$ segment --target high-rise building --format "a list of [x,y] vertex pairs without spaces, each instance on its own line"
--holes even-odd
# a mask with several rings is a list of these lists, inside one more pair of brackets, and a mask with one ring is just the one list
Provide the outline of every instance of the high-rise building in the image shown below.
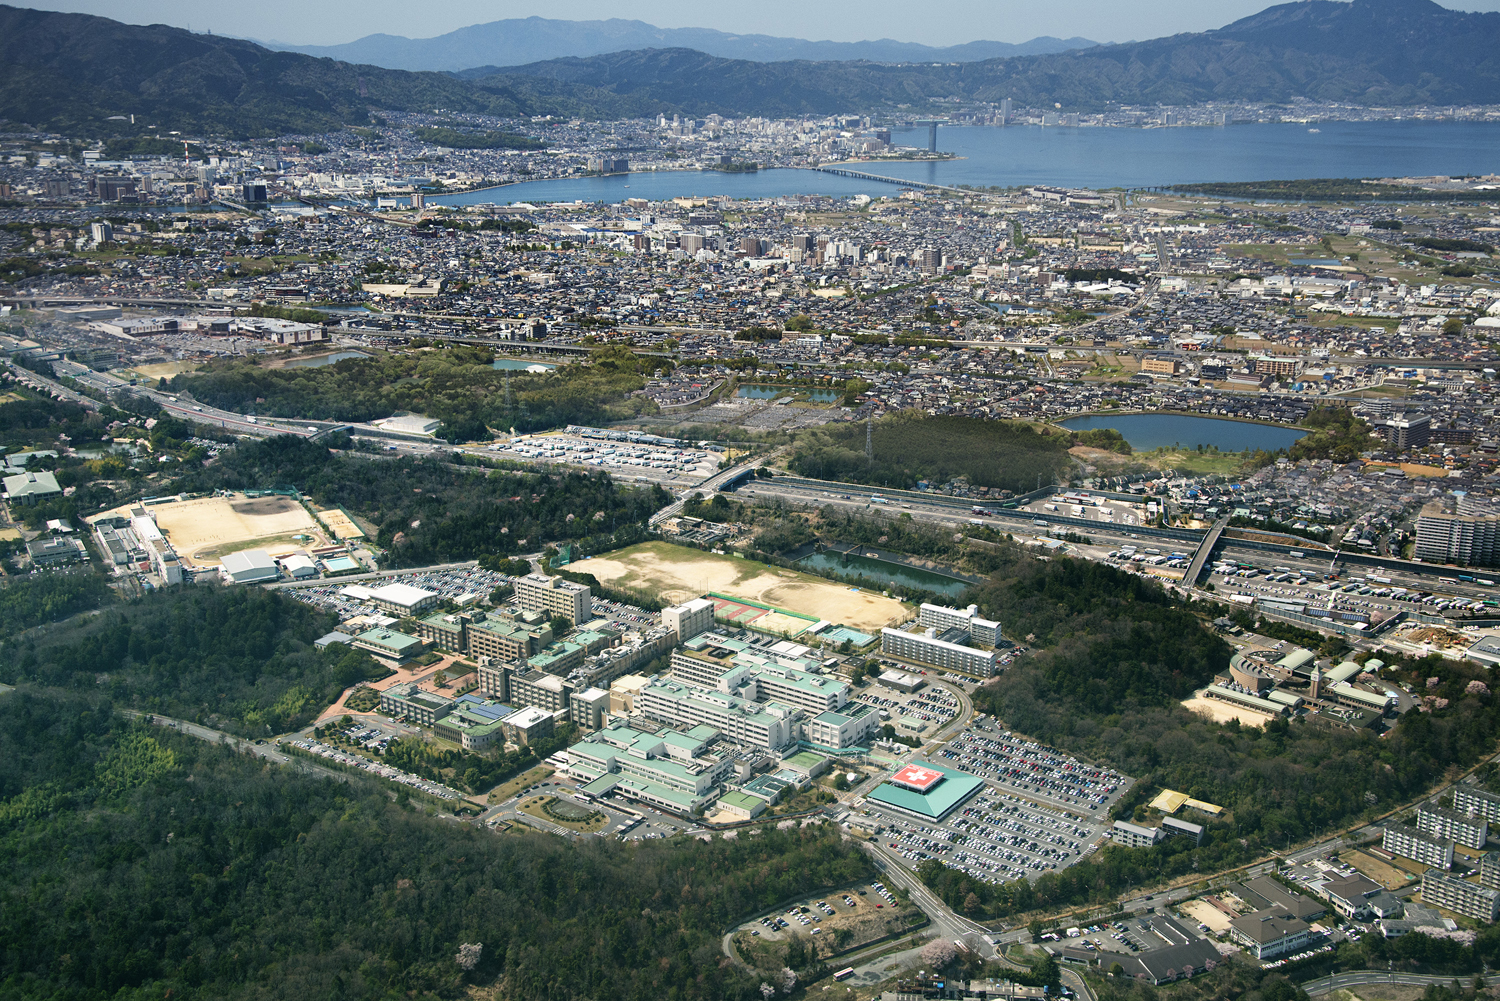
[[1500,565],[1500,513],[1478,501],[1469,501],[1466,496],[1433,499],[1421,509],[1417,522],[1416,556],[1425,561],[1481,566]]
[[942,254],[938,249],[931,247],[923,247],[919,253],[919,268],[923,273],[936,274],[941,268]]
[[567,618],[575,625],[580,625],[592,618],[591,595],[589,587],[562,578],[541,573],[532,573],[515,580],[515,601],[523,610],[544,612],[549,615],[559,615]]
[[1009,123],[1012,118],[1013,112],[1013,103],[1012,99],[1007,97],[1000,102],[999,114],[1002,124]]

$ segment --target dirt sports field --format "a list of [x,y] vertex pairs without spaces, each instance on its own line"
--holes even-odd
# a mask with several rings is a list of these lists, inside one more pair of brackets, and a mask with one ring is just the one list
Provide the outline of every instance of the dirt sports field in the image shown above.
[[[158,525],[179,555],[196,566],[217,565],[225,554],[250,549],[263,549],[273,556],[312,546],[326,545],[327,541],[312,517],[294,498],[276,495],[251,498],[239,495],[208,497],[152,506]],[[311,536],[310,542],[294,540],[294,535]]]
[[572,564],[567,569],[594,575],[602,584],[647,591],[665,600],[679,603],[712,592],[750,600],[868,632],[909,618],[908,609],[898,601],[821,578],[734,557],[652,541]]
[[1227,723],[1232,719],[1237,719],[1244,726],[1262,727],[1274,717],[1257,712],[1247,707],[1239,707],[1219,700],[1198,695],[1180,703],[1186,708],[1205,716],[1217,723]]

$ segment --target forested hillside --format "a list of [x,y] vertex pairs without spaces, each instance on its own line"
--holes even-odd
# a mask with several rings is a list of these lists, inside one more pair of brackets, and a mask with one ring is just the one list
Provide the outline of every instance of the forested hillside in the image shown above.
[[642,361],[622,346],[596,350],[587,364],[565,365],[543,375],[494,370],[492,353],[481,348],[455,347],[402,354],[382,354],[367,360],[349,359],[325,368],[268,368],[251,359],[224,359],[197,373],[181,375],[172,380],[171,388],[217,407],[269,416],[359,422],[388,417],[398,411],[420,412],[445,422],[438,434],[456,442],[490,438],[487,428],[528,432],[570,424],[598,424],[640,412],[629,394],[644,387]]
[[349,685],[389,674],[366,653],[338,644],[318,651],[312,642],[337,625],[333,617],[268,590],[205,584],[157,592],[73,623],[66,629],[27,634],[0,644],[0,682],[102,694],[119,706],[207,723],[214,727],[253,736],[287,732],[308,723]]
[[995,714],[1009,728],[1091,759],[1109,763],[1136,780],[1115,813],[1130,819],[1165,786],[1227,808],[1223,817],[1209,821],[1203,846],[1178,838],[1152,849],[1106,848],[1084,861],[1030,884],[974,885],[957,873],[930,862],[923,874],[952,905],[986,917],[999,917],[1041,907],[1110,900],[1124,890],[1175,876],[1230,867],[1386,812],[1422,794],[1452,769],[1469,767],[1493,751],[1500,734],[1500,710],[1483,667],[1433,656],[1417,661],[1382,652],[1388,664],[1381,676],[1429,695],[1422,710],[1410,712],[1385,736],[1302,721],[1273,720],[1262,729],[1213,723],[1177,704],[1227,666],[1230,649],[1205,623],[1220,611],[1216,606],[1192,610],[1151,583],[1099,564],[1063,558],[1047,562],[1023,560],[967,595],[1013,639],[1035,649],[974,695],[975,710]]
[[832,824],[742,836],[736,840],[618,843],[590,838],[572,842],[540,834],[505,834],[435,819],[393,803],[371,782],[316,780],[168,732],[124,722],[80,699],[59,702],[17,692],[0,698],[0,939],[6,977],[0,997],[132,1000],[462,997],[470,985],[495,985],[503,998],[760,1000],[759,982],[773,971],[741,970],[724,959],[719,940],[727,925],[791,897],[870,876],[867,860]]
[[256,489],[290,483],[320,504],[343,507],[377,527],[375,542],[389,550],[388,561],[398,568],[534,551],[546,543],[607,537],[622,545],[641,540],[648,516],[671,500],[659,486],[641,489],[623,487],[607,474],[551,473],[494,470],[480,465],[460,466],[436,459],[390,458],[332,453],[325,444],[287,435],[239,445],[206,468],[193,471],[172,484],[172,490]]
[[913,489],[921,479],[937,486],[962,476],[973,485],[1022,491],[1036,489],[1038,475],[1044,483],[1053,483],[1069,462],[1067,450],[1071,443],[1068,435],[1043,435],[1021,422],[983,421],[960,417],[934,417],[918,411],[906,411],[880,419],[872,428],[873,462],[865,453],[866,427],[858,423],[829,424],[803,433],[788,468],[801,475],[890,488]]

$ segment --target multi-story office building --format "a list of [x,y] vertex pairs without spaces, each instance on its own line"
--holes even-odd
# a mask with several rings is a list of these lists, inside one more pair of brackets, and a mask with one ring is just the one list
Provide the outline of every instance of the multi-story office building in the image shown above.
[[698,812],[716,797],[719,783],[733,770],[733,759],[710,752],[710,746],[720,735],[710,726],[695,726],[685,733],[667,729],[648,734],[617,720],[569,749],[568,774],[584,783],[582,789],[587,795],[600,796],[613,791],[674,813],[690,815]]
[[1241,943],[1259,959],[1263,960],[1300,951],[1310,942],[1314,934],[1307,922],[1295,917],[1278,907],[1249,913],[1230,922],[1231,937]]
[[741,656],[733,669],[722,676],[714,687],[719,691],[757,702],[773,701],[797,707],[813,714],[840,709],[849,701],[849,684],[834,676],[812,673],[751,656]]
[[1435,838],[1448,839],[1470,848],[1482,849],[1487,841],[1488,831],[1487,821],[1482,818],[1431,804],[1424,804],[1418,807],[1416,825],[1419,830]]
[[878,714],[870,706],[860,703],[851,703],[841,710],[820,712],[808,719],[804,726],[805,739],[813,745],[833,750],[838,750],[863,744],[874,738],[880,732],[881,724]]
[[1459,878],[1435,869],[1429,869],[1422,876],[1422,899],[1424,904],[1430,907],[1440,907],[1480,921],[1493,922],[1500,916],[1500,890]]
[[1453,787],[1453,795],[1454,809],[1462,813],[1478,816],[1491,823],[1500,821],[1500,796],[1476,787],[1460,784]]
[[531,573],[515,580],[515,601],[523,610],[543,612],[548,615],[559,615],[567,618],[575,625],[580,625],[592,618],[591,593],[588,587],[561,578],[540,573]]
[[473,616],[461,613],[459,614],[439,614],[427,617],[418,622],[416,634],[433,648],[456,654],[463,655],[468,652],[467,641],[467,627]]
[[938,638],[934,626],[921,633],[912,633],[886,627],[881,629],[882,653],[902,660],[948,671],[955,671],[981,677],[989,677],[996,673],[999,655],[993,651],[984,651]]
[[610,691],[595,687],[591,687],[581,692],[572,693],[569,705],[570,718],[581,730],[594,730],[602,727],[610,711]]
[[646,717],[676,726],[707,724],[736,742],[748,746],[775,750],[787,746],[793,739],[792,724],[801,717],[800,711],[792,707],[774,704],[760,704],[720,692],[656,678],[645,686],[634,696],[634,709]]
[[406,718],[420,725],[432,726],[451,712],[455,701],[439,694],[420,690],[413,681],[393,686],[380,694],[380,713],[395,719]]
[[525,667],[511,666],[508,674],[507,691],[503,700],[518,707],[533,706],[552,712],[568,709],[572,687],[564,678]]
[[1454,852],[1454,841],[1435,837],[1414,828],[1395,822],[1388,822],[1382,836],[1382,848],[1386,851],[1434,867],[1446,870],[1452,867]]
[[1115,844],[1130,848],[1151,847],[1162,840],[1163,834],[1160,828],[1147,827],[1124,821],[1116,820],[1111,830],[1111,837]]
[[700,597],[679,605],[674,605],[663,609],[660,614],[660,622],[676,632],[680,642],[688,640],[701,633],[712,630],[714,622],[714,605],[711,600]]
[[[1431,416],[1424,414],[1414,414],[1404,413],[1392,417],[1385,421],[1383,427],[1384,433],[1391,448],[1397,450],[1412,448],[1421,448],[1431,441]],[[1382,431],[1381,427],[1377,426],[1376,431]]]

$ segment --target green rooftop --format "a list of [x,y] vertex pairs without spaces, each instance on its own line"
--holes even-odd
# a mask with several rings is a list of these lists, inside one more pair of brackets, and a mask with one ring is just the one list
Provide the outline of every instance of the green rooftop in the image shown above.
[[868,795],[869,800],[933,820],[940,820],[984,786],[984,780],[978,777],[923,761],[921,767],[942,773],[944,778],[925,794],[896,786],[888,782],[883,783]]

